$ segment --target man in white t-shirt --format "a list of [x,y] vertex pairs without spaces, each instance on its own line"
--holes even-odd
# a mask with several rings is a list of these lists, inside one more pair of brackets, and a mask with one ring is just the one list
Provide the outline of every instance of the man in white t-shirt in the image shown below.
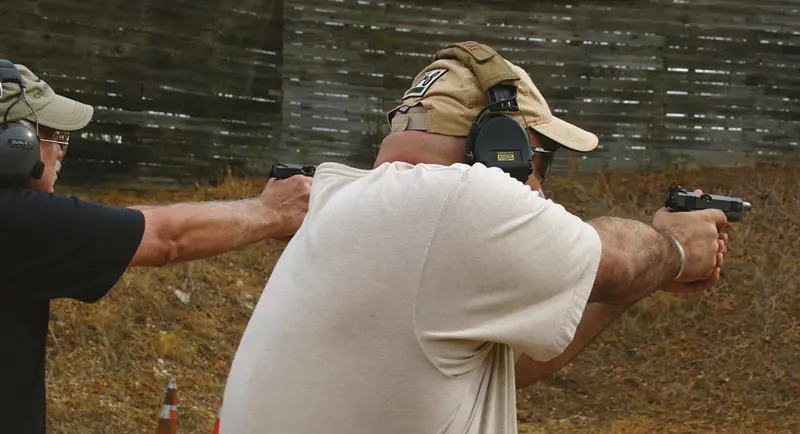
[[[715,210],[689,213],[657,212],[651,225],[610,216],[585,222],[539,194],[551,153],[557,146],[585,153],[597,147],[596,136],[554,117],[528,75],[484,45],[469,42],[448,47],[416,77],[400,106],[388,114],[393,131],[384,140],[373,170],[362,170],[335,163],[320,164],[315,175],[307,217],[279,260],[248,325],[232,365],[221,415],[221,434],[517,433],[515,389],[560,368],[628,307],[657,290],[697,291],[718,281],[728,237],[718,231],[726,224],[724,214]],[[489,103],[483,90],[504,77],[516,77],[518,111],[513,113],[536,150],[531,176],[521,182],[500,169],[465,163],[466,138],[476,116]]]

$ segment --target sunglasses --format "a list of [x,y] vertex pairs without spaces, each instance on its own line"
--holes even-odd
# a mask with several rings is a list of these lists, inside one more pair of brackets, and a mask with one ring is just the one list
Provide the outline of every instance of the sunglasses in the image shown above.
[[45,142],[52,143],[58,145],[61,149],[62,153],[66,154],[69,143],[70,133],[65,131],[55,130],[49,130],[51,133],[52,139],[40,139],[40,142]]
[[[70,138],[70,133],[66,131],[57,130],[39,125],[38,132],[36,125],[29,121],[23,119],[19,121],[22,124],[34,131],[40,139],[39,141],[50,143],[57,145],[61,148],[62,153],[66,154]],[[53,138],[48,139],[40,137],[44,134]]]
[[540,184],[544,184],[552,166],[556,152],[558,148],[548,149],[541,147],[532,147],[533,155],[532,162],[535,176],[538,178]]

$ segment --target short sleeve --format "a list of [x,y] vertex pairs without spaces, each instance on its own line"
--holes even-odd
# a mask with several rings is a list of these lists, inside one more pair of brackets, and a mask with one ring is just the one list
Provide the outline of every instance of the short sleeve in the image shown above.
[[478,164],[467,170],[443,210],[423,268],[416,300],[415,325],[420,343],[433,363],[443,370],[454,373],[471,357],[477,357],[489,342],[503,343],[540,361],[549,360],[560,354],[572,340],[593,286],[601,255],[601,241],[593,227],[557,204],[544,198],[499,170]]
[[140,211],[122,207],[108,206],[75,198],[40,192],[24,191],[3,191],[0,196],[0,225],[3,229],[0,239],[6,253],[0,267],[0,302],[6,304],[34,302],[66,297],[88,302],[96,301],[107,293],[123,274],[138,248],[144,232],[144,216]]

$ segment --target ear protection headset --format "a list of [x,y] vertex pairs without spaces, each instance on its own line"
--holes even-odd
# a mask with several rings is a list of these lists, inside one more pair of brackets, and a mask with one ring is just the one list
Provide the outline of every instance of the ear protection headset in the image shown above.
[[[0,188],[23,187],[31,178],[40,179],[43,173],[44,165],[40,158],[40,142],[38,117],[35,110],[27,99],[25,86],[18,70],[13,63],[5,59],[0,59],[0,99],[2,95],[2,83],[15,83],[20,89],[19,97],[5,110],[0,127]],[[36,132],[17,121],[8,122],[8,116],[12,107],[24,101],[36,118]]]
[[506,112],[520,111],[517,102],[518,89],[515,84],[520,78],[494,50],[482,44],[470,41],[451,44],[436,53],[435,59],[449,58],[457,60],[469,68],[478,80],[488,100],[488,105],[480,111],[473,122],[467,137],[466,158],[468,164],[481,163],[488,167],[497,167],[524,184],[534,171],[532,163],[534,153],[545,154],[547,159],[545,173],[541,174],[543,180],[549,167],[554,152],[539,148],[532,148],[527,128],[515,118]]

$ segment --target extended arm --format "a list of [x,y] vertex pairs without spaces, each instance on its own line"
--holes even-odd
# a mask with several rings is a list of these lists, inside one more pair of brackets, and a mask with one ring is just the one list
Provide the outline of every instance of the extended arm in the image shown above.
[[537,361],[524,354],[516,365],[516,388],[523,388],[559,370],[580,354],[604,330],[614,322],[634,303],[650,294],[677,275],[680,265],[680,255],[674,242],[669,238],[648,225],[637,221],[610,217],[603,217],[587,222],[594,227],[601,239],[602,255],[590,297],[572,340],[563,353],[548,361]]
[[609,217],[603,217],[588,221],[601,238],[602,254],[590,297],[572,340],[561,354],[549,361],[537,361],[524,353],[515,366],[517,388],[524,388],[561,369],[581,353],[588,345],[637,301],[647,296],[676,276],[680,266],[680,254],[672,240],[649,225],[633,220]]
[[283,180],[270,180],[260,197],[255,199],[224,202],[182,203],[159,207],[147,206],[135,207],[144,214],[145,228],[141,243],[129,266],[160,266],[210,257],[247,246],[253,243],[268,239],[278,239],[293,235],[299,227],[307,211],[311,178],[296,176]]
[[560,355],[548,361],[536,361],[524,354],[515,366],[517,388],[524,388],[560,369],[576,357],[604,330],[612,324],[631,306],[660,288],[666,288],[680,271],[680,253],[674,241],[651,226],[637,221],[610,217],[603,217],[587,222],[594,227],[600,237],[602,245],[602,255],[590,297],[572,341]]
[[281,226],[280,214],[257,200],[228,202],[183,203],[159,207],[146,206],[134,208],[142,210],[145,218],[145,229],[142,241],[129,266],[159,266],[205,258],[240,248],[256,242],[277,236]]
[[567,363],[632,304],[659,289],[675,289],[675,283],[708,280],[717,266],[718,214],[713,212],[670,213],[666,210],[657,211],[652,225],[633,220],[609,217],[584,222],[560,205],[543,199],[524,185],[508,181],[506,175],[476,166],[451,196],[449,206],[444,209],[429,253],[421,280],[426,286],[418,291],[416,319],[422,342],[441,357],[437,366],[458,375],[472,366],[462,361],[477,355],[475,342],[493,342],[505,344],[517,354],[523,353],[541,364],[531,363],[536,371],[518,373],[524,381],[540,378]]

